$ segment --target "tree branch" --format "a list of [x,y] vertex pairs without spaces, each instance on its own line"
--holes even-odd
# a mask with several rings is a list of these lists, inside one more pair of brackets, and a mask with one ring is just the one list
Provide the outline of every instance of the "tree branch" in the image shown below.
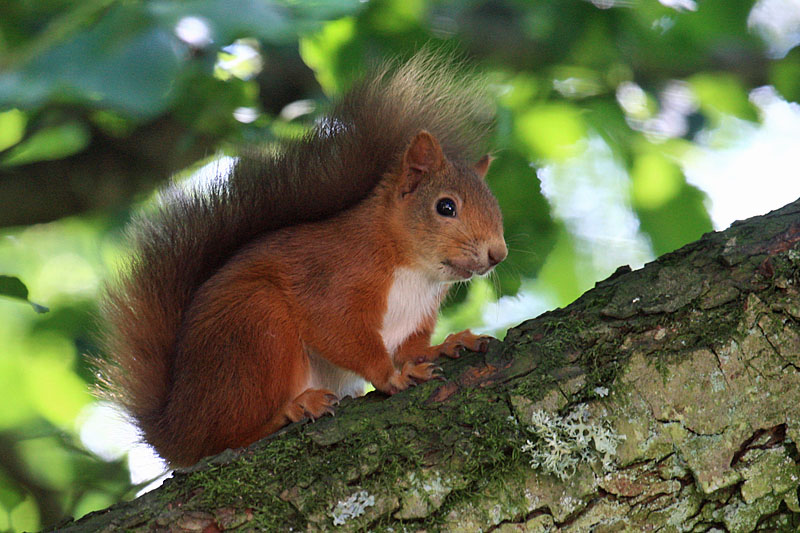
[[800,522],[800,456],[797,445],[800,428],[800,200],[774,213],[742,222],[667,255],[637,271],[621,270],[566,308],[554,310],[510,330],[504,342],[493,342],[487,354],[471,354],[443,364],[447,381],[427,383],[389,398],[376,393],[342,403],[335,417],[293,426],[242,451],[229,451],[180,473],[157,491],[62,527],[58,531],[231,529],[322,530],[341,524],[341,531],[406,527],[416,530],[586,531],[599,526],[637,530],[646,528],[685,531],[714,527],[735,531],[796,528]]

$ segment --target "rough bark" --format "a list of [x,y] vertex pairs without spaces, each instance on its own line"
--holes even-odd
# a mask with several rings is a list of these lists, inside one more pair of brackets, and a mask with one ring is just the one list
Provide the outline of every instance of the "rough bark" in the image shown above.
[[469,354],[443,365],[446,378],[388,398],[376,393],[342,403],[334,417],[294,426],[243,451],[224,453],[176,476],[157,491],[61,527],[63,531],[160,530],[327,530],[342,521],[341,530],[584,531],[715,531],[794,530],[800,525],[800,293],[800,200],[782,209],[711,234],[634,272],[624,267],[566,308],[554,310],[511,330],[503,342],[493,342],[487,354]]

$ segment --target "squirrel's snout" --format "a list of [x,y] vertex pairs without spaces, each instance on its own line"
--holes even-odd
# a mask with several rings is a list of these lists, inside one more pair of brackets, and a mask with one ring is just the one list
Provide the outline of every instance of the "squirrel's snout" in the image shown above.
[[501,241],[491,243],[486,247],[483,259],[479,259],[479,255],[473,263],[474,267],[470,268],[471,271],[480,275],[485,275],[501,262],[507,257],[507,248],[504,240],[499,240]]
[[505,242],[501,240],[500,243],[490,244],[487,251],[488,263],[492,268],[504,260],[507,256],[507,248]]

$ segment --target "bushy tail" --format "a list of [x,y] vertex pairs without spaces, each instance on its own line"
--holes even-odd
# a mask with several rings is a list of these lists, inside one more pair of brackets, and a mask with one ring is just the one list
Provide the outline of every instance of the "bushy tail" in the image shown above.
[[480,78],[459,69],[452,59],[423,51],[399,68],[389,63],[348,92],[305,138],[285,143],[276,153],[242,155],[228,177],[221,175],[209,185],[187,193],[175,185],[165,191],[155,209],[134,219],[128,229],[133,252],[128,266],[108,289],[101,309],[107,326],[103,347],[109,359],[99,364],[106,397],[121,404],[143,431],[146,441],[158,440],[159,424],[168,398],[176,339],[185,311],[197,289],[245,244],[262,234],[291,225],[323,219],[352,206],[366,196],[381,177],[396,164],[411,138],[423,128],[435,135],[450,159],[474,163],[482,154],[486,129],[492,115]]

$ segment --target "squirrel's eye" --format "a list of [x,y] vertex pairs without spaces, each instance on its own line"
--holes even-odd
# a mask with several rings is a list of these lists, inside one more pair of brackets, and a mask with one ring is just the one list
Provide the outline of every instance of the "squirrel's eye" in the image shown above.
[[456,217],[456,206],[454,201],[450,198],[442,198],[437,202],[436,206],[436,210],[439,215],[447,217]]

